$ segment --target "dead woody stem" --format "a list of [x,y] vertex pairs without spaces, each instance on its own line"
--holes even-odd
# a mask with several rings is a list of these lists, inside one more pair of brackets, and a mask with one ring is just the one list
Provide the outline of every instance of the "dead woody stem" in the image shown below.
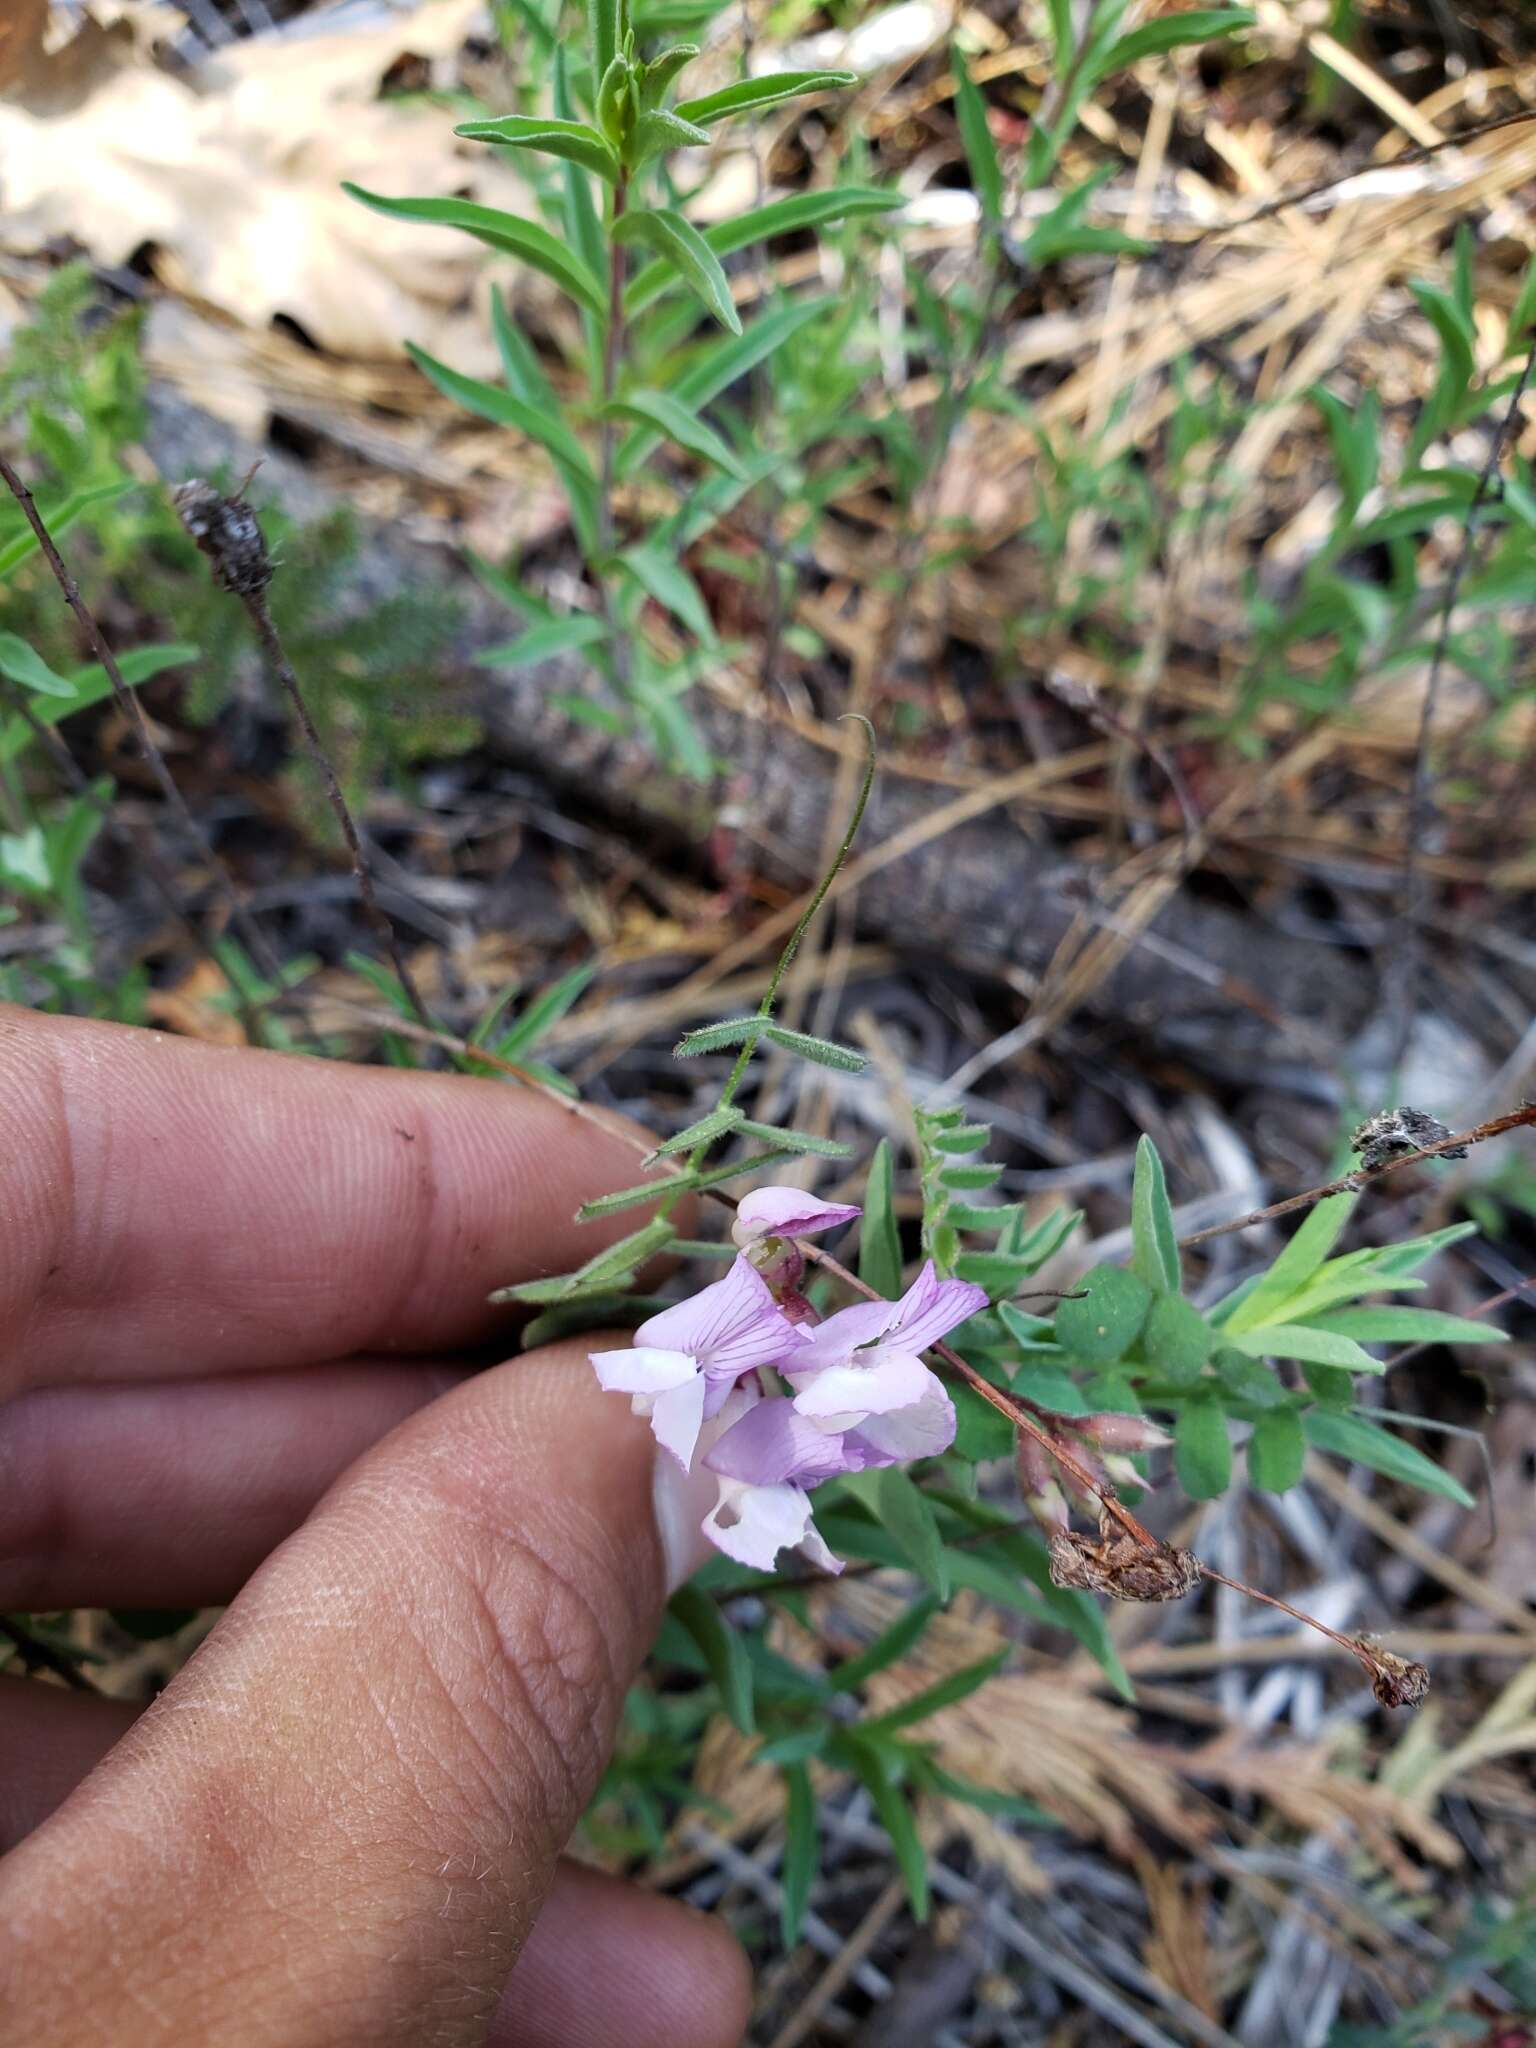
[[345,841],[363,909],[381,942],[418,1023],[430,1032],[434,1022],[402,951],[393,922],[378,901],[359,830],[276,627],[265,596],[274,571],[257,516],[241,495],[229,500],[203,479],[190,479],[175,491],[175,507],[195,544],[209,559],[216,582],[241,602],[251,622],[268,669],[287,696]]

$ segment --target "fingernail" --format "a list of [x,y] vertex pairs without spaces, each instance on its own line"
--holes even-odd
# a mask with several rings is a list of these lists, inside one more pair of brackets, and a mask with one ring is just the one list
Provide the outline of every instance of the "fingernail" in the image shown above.
[[703,1518],[714,1508],[719,1484],[713,1475],[698,1464],[687,1473],[669,1453],[658,1447],[653,1468],[653,1510],[664,1559],[667,1592],[669,1596],[688,1580],[713,1550],[702,1530]]

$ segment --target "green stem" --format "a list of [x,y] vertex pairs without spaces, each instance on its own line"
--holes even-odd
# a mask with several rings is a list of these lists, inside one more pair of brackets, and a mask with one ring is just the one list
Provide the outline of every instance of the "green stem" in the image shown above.
[[[865,728],[867,757],[862,783],[843,838],[820,883],[782,949],[756,1014],[763,1020],[770,1018],[780,985],[806,931],[847,858],[867,805],[876,767],[876,746],[873,725],[859,714],[847,714]],[[717,1108],[730,1107],[756,1046],[756,1038],[748,1038],[742,1045],[719,1098]],[[714,1140],[706,1139],[694,1148],[687,1161],[686,1172],[696,1173]],[[677,1195],[673,1195],[658,1213],[665,1216]]]

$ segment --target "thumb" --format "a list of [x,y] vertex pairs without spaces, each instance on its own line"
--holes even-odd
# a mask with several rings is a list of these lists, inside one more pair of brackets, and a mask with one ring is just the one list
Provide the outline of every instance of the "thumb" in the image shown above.
[[184,1671],[60,1811],[1,1867],[0,1912],[23,1956],[31,2043],[78,2042],[81,2014],[112,2012],[115,2042],[361,2043],[478,2043],[551,1879],[557,1855],[594,1790],[612,1742],[625,1689],[645,1653],[667,1592],[693,1565],[704,1501],[689,1500],[669,1458],[658,1465],[649,1431],[596,1386],[582,1350],[566,1344],[481,1375],[410,1419],[346,1473],[296,1534],[271,1556]]

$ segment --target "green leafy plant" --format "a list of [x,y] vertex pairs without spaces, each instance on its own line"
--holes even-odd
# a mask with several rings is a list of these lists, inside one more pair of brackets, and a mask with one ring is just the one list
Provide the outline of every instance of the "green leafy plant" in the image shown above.
[[[780,348],[809,315],[803,304],[782,300],[743,328],[723,260],[756,243],[899,203],[883,190],[843,185],[775,200],[701,231],[671,202],[676,151],[705,146],[717,124],[807,94],[824,94],[854,83],[844,72],[785,72],[744,79],[698,97],[675,99],[676,80],[700,53],[691,42],[656,48],[646,17],[633,21],[626,0],[595,0],[588,12],[585,64],[578,73],[558,48],[551,64],[552,112],[470,120],[457,133],[531,158],[554,157],[564,166],[557,180],[535,177],[541,221],[453,199],[393,198],[349,186],[355,198],[389,216],[453,227],[548,277],[579,311],[583,340],[576,393],[557,386],[498,292],[493,305],[504,380],[497,385],[466,376],[413,348],[413,358],[438,389],[476,414],[517,431],[544,450],[561,481],[588,576],[589,609],[557,609],[522,582],[512,592],[528,623],[518,638],[482,658],[511,667],[577,651],[606,684],[605,700],[570,699],[572,714],[607,725],[638,724],[668,762],[701,777],[712,765],[681,700],[716,637],[706,603],[681,554],[772,469],[774,456],[760,448],[737,449],[708,415],[715,400]],[[703,486],[686,491],[676,512],[637,531],[621,530],[619,493],[666,444],[708,472]],[[670,650],[643,625],[652,605],[672,620]]]

